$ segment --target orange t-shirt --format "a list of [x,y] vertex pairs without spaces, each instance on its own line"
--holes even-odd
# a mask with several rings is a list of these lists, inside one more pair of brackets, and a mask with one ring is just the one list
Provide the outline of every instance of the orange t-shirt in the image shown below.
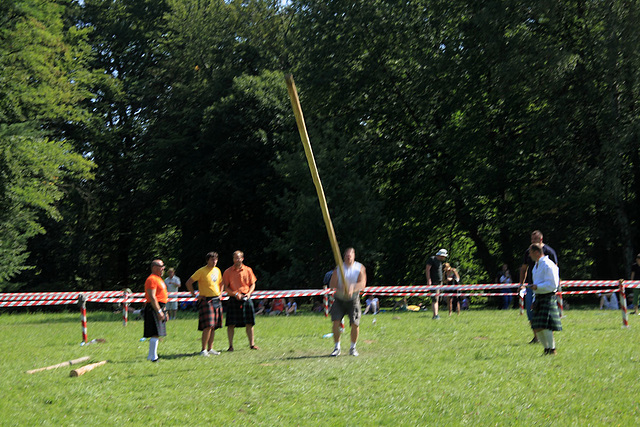
[[251,268],[245,265],[243,265],[240,269],[236,269],[234,265],[225,270],[223,274],[223,282],[228,294],[236,294],[237,292],[248,293],[251,287],[257,280]]
[[161,277],[155,274],[151,274],[145,281],[145,293],[146,301],[150,303],[149,290],[154,288],[156,291],[156,298],[159,303],[167,303],[168,299],[168,294],[165,282],[163,281]]

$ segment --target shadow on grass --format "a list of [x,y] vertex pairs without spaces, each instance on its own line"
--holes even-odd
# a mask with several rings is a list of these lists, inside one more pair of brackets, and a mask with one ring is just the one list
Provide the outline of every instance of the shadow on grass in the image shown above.
[[[159,356],[160,361],[165,360],[170,360],[186,358],[194,357],[200,355],[200,352],[195,352],[191,353],[166,354],[163,353],[161,354]],[[111,360],[108,362],[115,364],[134,364],[139,363],[143,359],[137,358],[132,359],[118,360]]]
[[164,359],[169,360],[185,358],[190,357],[200,356],[200,352],[192,352],[194,353],[189,353],[169,354],[162,354],[159,359]]
[[333,358],[335,357],[328,354],[324,354],[322,355],[313,355],[295,356],[287,357],[280,359],[283,360],[301,360],[310,359],[329,358]]

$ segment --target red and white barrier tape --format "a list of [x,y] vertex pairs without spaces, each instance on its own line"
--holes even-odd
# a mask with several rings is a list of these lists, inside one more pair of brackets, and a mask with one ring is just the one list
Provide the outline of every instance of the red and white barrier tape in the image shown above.
[[[87,292],[49,292],[27,293],[0,293],[0,308],[7,307],[25,307],[34,306],[76,304],[80,294],[84,294],[86,302],[107,303],[138,303],[145,302],[145,293],[134,293],[124,296],[122,291],[89,291]],[[509,289],[517,288],[519,284],[472,284],[470,285],[444,286],[377,286],[369,287],[364,290],[363,295],[373,294],[383,296],[434,296],[436,291],[440,291],[441,295],[448,296],[450,292]],[[252,296],[255,299],[291,298],[333,295],[334,289],[306,289],[304,290],[263,290],[255,291]],[[599,287],[604,288],[620,286],[620,281],[562,281],[561,284],[565,289],[569,287]],[[173,295],[168,301],[191,302],[196,300],[189,292],[181,292]],[[572,295],[596,293],[602,293],[602,290],[569,291],[563,290],[561,295]],[[624,287],[631,289],[640,288],[640,281],[623,281]],[[517,293],[488,293],[471,294],[475,296],[500,296],[517,295]],[[221,299],[226,301],[227,297],[224,293]]]
[[17,307],[45,306],[56,305],[73,305],[78,303],[77,298],[72,300],[41,300],[19,301],[4,301],[0,300],[0,308]]

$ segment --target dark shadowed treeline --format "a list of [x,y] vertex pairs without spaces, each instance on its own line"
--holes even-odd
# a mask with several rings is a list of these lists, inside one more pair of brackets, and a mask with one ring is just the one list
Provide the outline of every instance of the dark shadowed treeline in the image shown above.
[[640,247],[639,222],[640,160],[640,6],[633,2],[544,1],[333,1],[111,0],[59,1],[7,0],[0,10],[0,105],[0,155],[5,166],[0,172],[0,290],[141,288],[151,258],[162,257],[185,281],[211,249],[221,253],[220,267],[230,266],[232,250],[243,249],[263,288],[318,287],[333,258],[286,91],[284,73],[293,73],[340,246],[354,246],[374,284],[423,284],[425,258],[444,246],[466,282],[492,281],[503,261],[516,271],[532,230],[542,229],[546,241],[558,251],[562,278],[622,278]]

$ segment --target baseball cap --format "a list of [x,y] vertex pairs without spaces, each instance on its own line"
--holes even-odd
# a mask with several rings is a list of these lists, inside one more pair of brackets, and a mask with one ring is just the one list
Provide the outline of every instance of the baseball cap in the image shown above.
[[446,249],[440,249],[436,254],[436,256],[442,256],[447,257],[448,255],[448,253]]

